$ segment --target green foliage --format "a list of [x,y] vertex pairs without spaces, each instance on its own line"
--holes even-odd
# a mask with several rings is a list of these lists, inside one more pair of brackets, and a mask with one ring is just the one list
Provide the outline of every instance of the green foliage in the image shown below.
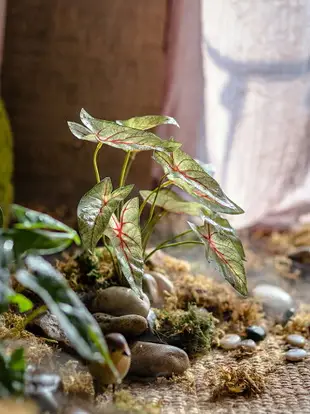
[[11,355],[7,355],[4,349],[0,346],[0,397],[3,398],[8,397],[12,395],[16,396],[20,396],[24,394],[25,378],[25,368],[26,368],[24,356],[24,352],[23,348],[19,348],[13,351]]
[[[227,197],[213,176],[214,170],[212,166],[194,159],[180,149],[180,144],[172,140],[163,140],[147,130],[163,124],[179,125],[173,118],[162,116],[150,116],[136,117],[121,121],[107,121],[95,118],[82,109],[80,115],[83,125],[69,122],[70,131],[78,138],[97,143],[93,161],[97,181],[100,181],[97,163],[97,154],[103,143],[127,151],[120,177],[120,188],[112,191],[112,185],[108,184],[108,200],[115,193],[122,190],[135,153],[140,151],[154,150],[153,158],[165,171],[158,187],[152,191],[140,191],[143,201],[139,209],[138,199],[129,200],[122,209],[123,200],[129,195],[125,193],[117,202],[113,199],[113,208],[108,202],[104,204],[105,197],[102,192],[102,188],[112,181],[108,178],[99,183],[82,198],[78,210],[80,230],[84,248],[94,250],[102,235],[106,236],[103,241],[112,255],[116,255],[123,274],[129,284],[136,293],[141,293],[141,280],[143,272],[143,263],[157,250],[184,244],[205,245],[207,258],[235,289],[243,295],[247,293],[246,277],[243,262],[245,258],[242,244],[226,219],[222,218],[218,213],[233,214],[240,214],[244,211]],[[204,225],[200,226],[189,223],[190,230],[158,245],[154,250],[147,254],[145,252],[149,238],[156,224],[166,213],[183,214],[201,217]],[[139,225],[139,217],[147,204],[151,205],[149,217],[141,231]],[[171,189],[173,185],[178,187],[197,201],[186,201]],[[186,234],[191,234],[195,239],[178,240]]]
[[126,198],[133,189],[133,185],[130,185],[113,190],[111,179],[107,177],[97,184],[88,192],[80,200],[77,211],[79,229],[83,243],[83,246],[91,251],[93,251],[108,225],[112,215],[119,206],[122,201]]
[[0,228],[2,228],[4,224],[4,217],[2,208],[0,206]]

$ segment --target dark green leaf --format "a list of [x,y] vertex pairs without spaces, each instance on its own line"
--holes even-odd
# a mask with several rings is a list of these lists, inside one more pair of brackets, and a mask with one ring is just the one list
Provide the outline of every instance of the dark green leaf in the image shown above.
[[[193,216],[200,216],[201,214],[202,205],[196,202],[190,202],[183,199],[175,192],[169,189],[161,189],[158,193],[156,200],[156,206],[157,206],[169,212],[177,214],[185,214]],[[148,197],[148,203],[153,204],[156,195],[154,192],[150,197],[151,191],[144,190],[139,192],[144,200]]]
[[15,293],[11,288],[11,280],[10,278],[11,274],[10,270],[13,262],[13,242],[10,240],[6,240],[0,237],[0,313],[7,311],[10,301],[10,297]]
[[18,306],[19,310],[20,313],[26,312],[32,309],[33,308],[33,304],[31,300],[26,297],[22,294],[18,293],[14,293],[8,297],[10,303],[16,304]]
[[[68,285],[63,276],[41,257],[28,256],[25,260],[28,270],[22,269],[17,271],[16,278],[23,286],[31,290],[39,296],[44,302],[52,313],[56,316],[61,327],[71,344],[82,357],[91,361],[105,361],[112,366],[107,346],[103,337],[100,327],[72,289]],[[99,350],[93,340],[94,334],[102,347]]]
[[188,155],[178,148],[174,153],[155,152],[154,159],[162,166],[167,177],[169,180],[173,181],[174,184],[195,197],[213,211],[231,214],[238,214],[243,213],[243,210],[231,201],[224,193],[217,182],[209,175],[204,170],[199,164]]
[[175,126],[179,127],[179,125],[175,119],[171,117],[167,116],[143,116],[139,117],[134,117],[127,120],[120,120],[116,121],[118,124],[124,126],[137,129],[140,130],[146,130],[154,128],[160,125],[167,124],[175,125]]
[[16,204],[12,204],[11,210],[14,216],[18,222],[14,227],[21,229],[31,229],[54,230],[60,232],[66,233],[68,239],[72,239],[77,245],[80,245],[80,239],[76,231],[70,227],[61,222],[46,214],[35,211]]
[[120,204],[130,193],[133,189],[133,185],[130,185],[113,190],[111,179],[107,177],[96,185],[82,197],[79,203],[77,211],[79,229],[84,247],[92,251],[94,250],[100,238],[102,237],[105,230],[109,223],[111,216]]
[[26,366],[24,356],[24,352],[23,348],[19,348],[13,351],[11,355],[7,355],[5,350],[0,346],[0,397],[18,396],[22,395],[24,391],[25,381],[25,368]]
[[0,206],[0,228],[2,228],[4,224],[4,217],[2,208]]
[[68,238],[68,234],[64,233],[53,232],[42,230],[31,230],[12,228],[14,229],[2,230],[0,228],[0,236],[7,240],[12,240],[14,244],[14,251],[17,258],[26,254],[36,254],[45,255],[54,254],[63,251],[72,244],[72,238]]
[[216,270],[242,295],[247,295],[247,284],[244,265],[243,262],[245,257],[241,241],[231,230],[226,219],[219,218],[220,224],[210,218],[206,218],[203,226],[199,227],[192,223],[188,223],[192,229],[197,235],[201,241],[205,244],[206,250],[206,256],[209,262],[212,263]]
[[163,140],[151,132],[143,131],[133,128],[126,127],[118,124],[115,122],[107,121],[94,118],[83,109],[81,109],[80,117],[82,122],[88,130],[89,134],[87,136],[85,129],[78,130],[76,124],[69,123],[69,126],[74,135],[78,138],[94,142],[98,142],[127,151],[145,151],[149,150],[164,151],[173,151],[182,145],[172,140]]
[[140,228],[139,223],[139,201],[137,197],[128,201],[124,206],[121,212],[120,220],[117,219],[115,215],[112,215],[109,226],[104,233],[110,240],[121,266],[123,273],[132,289],[138,294],[141,295],[142,290],[142,279],[144,271],[144,263]]

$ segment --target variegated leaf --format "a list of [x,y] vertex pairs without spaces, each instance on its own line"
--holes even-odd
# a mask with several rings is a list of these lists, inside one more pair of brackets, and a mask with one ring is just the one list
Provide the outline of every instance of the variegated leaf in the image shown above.
[[116,121],[118,124],[124,126],[137,129],[140,130],[148,130],[164,124],[170,124],[179,127],[179,125],[176,120],[172,117],[166,116],[151,116],[153,115],[149,116],[134,117],[127,120],[120,120]]
[[163,168],[167,178],[180,188],[199,199],[200,202],[204,204],[213,211],[231,214],[239,214],[243,213],[243,210],[230,200],[224,193],[217,182],[191,157],[180,149],[176,149],[172,154],[155,152],[154,158]]
[[144,271],[144,265],[142,244],[140,227],[139,224],[139,201],[137,197],[126,202],[121,212],[119,221],[114,214],[111,218],[109,226],[104,233],[110,240],[120,264],[124,275],[132,289],[139,295],[141,295],[142,290],[142,279]]
[[132,191],[133,185],[117,188],[114,192],[113,189],[111,179],[107,177],[96,185],[82,197],[78,205],[77,211],[79,231],[80,231],[82,242],[85,248],[93,251],[108,225],[112,215],[120,204],[130,193]]

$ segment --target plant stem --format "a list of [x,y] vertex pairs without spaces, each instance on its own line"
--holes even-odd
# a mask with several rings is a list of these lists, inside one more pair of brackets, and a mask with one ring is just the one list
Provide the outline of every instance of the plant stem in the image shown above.
[[148,254],[145,259],[145,262],[157,251],[162,249],[179,246],[182,245],[193,245],[193,244],[197,245],[201,245],[205,244],[203,242],[191,240],[192,241],[184,241],[173,243],[168,244],[164,244],[164,243],[159,245]]
[[119,187],[125,186],[124,185],[128,174],[129,167],[131,166],[132,160],[131,162],[132,156],[132,151],[128,151],[126,154],[123,164],[121,172]]
[[45,305],[43,305],[33,311],[31,313],[29,316],[27,316],[23,322],[23,326],[24,328],[32,321],[38,316],[46,312],[47,310],[47,306]]
[[164,211],[161,212],[155,215],[149,225],[147,229],[143,229],[142,234],[142,242],[143,252],[145,255],[145,250],[149,239],[151,235],[154,228],[160,220],[162,218],[168,214],[168,212],[164,210]]
[[[150,193],[145,199],[142,203],[140,207],[139,213],[140,217],[148,201],[153,194],[157,192],[161,189],[166,187],[169,185],[173,184],[173,182],[169,180],[161,184],[153,190]],[[161,183],[166,176],[165,174],[160,181]]]
[[101,182],[100,175],[97,163],[97,159],[98,153],[101,148],[103,144],[99,142],[96,147],[93,157],[93,164],[96,180],[97,183]]

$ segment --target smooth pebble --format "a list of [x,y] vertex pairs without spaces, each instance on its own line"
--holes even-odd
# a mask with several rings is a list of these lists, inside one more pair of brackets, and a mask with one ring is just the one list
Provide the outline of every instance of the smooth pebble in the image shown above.
[[96,313],[106,313],[110,315],[117,316],[128,315],[133,314],[142,316],[146,318],[149,312],[150,306],[150,302],[148,297],[144,294],[142,300],[132,289],[118,286],[114,286],[105,289],[99,290],[90,307],[91,312]]
[[113,316],[103,313],[92,314],[98,323],[103,333],[107,334],[115,332],[120,333],[126,337],[132,337],[140,335],[147,330],[148,326],[147,319],[139,315],[125,315],[117,317]]
[[286,360],[293,362],[296,362],[301,361],[307,356],[307,352],[303,349],[297,348],[293,348],[291,349],[285,353]]
[[306,343],[306,339],[302,336],[298,334],[291,334],[286,337],[286,342],[291,345],[300,348],[304,348],[304,347]]
[[157,283],[155,279],[151,274],[147,273],[146,272],[143,276],[142,283],[143,290],[150,300],[151,306],[156,307],[158,304],[160,300]]
[[241,337],[239,335],[233,334],[228,334],[223,337],[220,342],[220,345],[222,348],[227,350],[236,349],[241,341]]
[[254,340],[250,339],[247,339],[242,341],[238,344],[238,348],[242,348],[244,350],[248,351],[252,351],[256,349],[256,344]]
[[266,335],[266,332],[264,328],[260,326],[254,325],[247,327],[246,330],[247,338],[252,340],[256,342],[259,342],[265,339]]
[[149,273],[151,274],[151,275],[155,280],[157,284],[158,294],[158,299],[156,303],[155,302],[153,306],[159,308],[163,306],[165,301],[165,298],[167,294],[172,294],[176,291],[175,290],[173,283],[170,279],[161,273],[153,271]]

